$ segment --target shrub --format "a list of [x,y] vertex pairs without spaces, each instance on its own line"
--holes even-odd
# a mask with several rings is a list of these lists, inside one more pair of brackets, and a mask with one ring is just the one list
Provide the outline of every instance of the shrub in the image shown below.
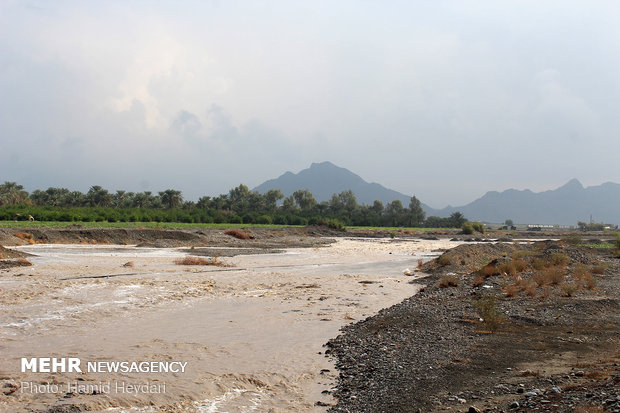
[[505,273],[512,276],[516,275],[517,271],[516,264],[512,261],[508,262],[501,263],[498,267],[498,270],[500,274]]
[[242,217],[241,217],[237,215],[232,215],[228,217],[228,223],[237,223],[239,224],[243,223]]
[[580,263],[581,264],[577,264],[574,268],[573,273],[576,279],[580,280],[584,278],[589,272],[586,266],[585,265]]
[[553,285],[557,285],[561,284],[564,280],[565,274],[565,270],[555,267],[542,270],[534,274],[533,278],[538,285],[539,286]]
[[273,220],[271,216],[267,215],[261,215],[256,218],[256,223],[259,224],[265,224],[269,225],[273,223]]
[[582,243],[582,239],[581,235],[577,234],[570,234],[562,238],[562,241],[566,242],[567,244],[574,245],[578,245]]
[[208,265],[222,267],[231,267],[232,265],[223,262],[218,259],[218,257],[203,258],[201,257],[188,256],[188,257],[178,259],[173,262],[178,265]]
[[590,269],[593,274],[597,274],[600,275],[604,274],[605,270],[605,266],[601,265],[594,265],[596,266],[592,266],[591,269]]
[[504,290],[506,298],[507,297],[512,297],[516,295],[519,291],[519,286],[515,284],[511,284],[511,285],[506,286]]
[[474,228],[472,224],[473,223],[467,222],[463,224],[462,229],[462,233],[468,235],[473,234],[474,232]]
[[492,264],[488,264],[486,265],[480,269],[479,274],[485,278],[487,278],[491,276],[498,275],[500,274],[499,268]]
[[587,273],[585,277],[583,279],[584,285],[587,289],[591,290],[595,288],[597,284],[597,281],[592,274],[588,273]]
[[541,270],[549,265],[549,262],[542,258],[537,258],[532,261],[532,267],[537,270]]
[[523,292],[530,297],[535,297],[537,293],[537,283],[530,280],[530,281],[523,286]]
[[474,287],[478,287],[484,284],[486,277],[480,274],[476,274],[472,282],[472,284]]
[[451,258],[447,255],[445,253],[438,258],[438,263],[442,266],[446,266],[451,264],[452,262]]
[[570,257],[569,257],[565,254],[556,252],[551,255],[551,263],[554,265],[560,265],[558,266],[567,265],[570,261]]
[[238,239],[246,240],[249,239],[253,238],[250,234],[240,229],[231,229],[225,231],[224,234],[232,236]]
[[459,283],[459,281],[457,277],[453,275],[446,275],[442,277],[441,278],[439,283],[438,286],[442,288],[453,287],[458,287]]
[[498,309],[495,295],[484,295],[472,303],[479,316],[487,326],[491,332],[496,331],[499,326],[505,319],[505,315]]
[[520,250],[513,253],[512,256],[514,259],[518,259],[527,257],[531,257],[537,255],[537,253],[532,251],[524,250]]
[[562,287],[562,296],[567,297],[572,297],[574,293],[578,288],[576,285],[572,284],[567,284]]
[[320,226],[324,226],[333,229],[340,230],[344,230],[344,224],[338,220],[336,219],[321,219],[316,223]]
[[474,230],[480,233],[484,234],[485,232],[485,228],[483,224],[477,221],[476,221],[472,224],[474,229]]

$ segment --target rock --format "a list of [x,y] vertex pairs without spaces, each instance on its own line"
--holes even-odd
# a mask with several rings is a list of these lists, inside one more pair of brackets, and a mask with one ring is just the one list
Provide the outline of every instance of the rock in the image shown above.
[[473,406],[470,406],[468,412],[469,413],[483,413],[479,409]]
[[412,271],[408,268],[406,268],[403,272],[403,273],[405,276],[409,276],[413,275]]
[[560,394],[562,391],[560,387],[556,386],[555,386],[551,388],[551,392],[555,394]]
[[462,404],[466,403],[467,401],[468,400],[458,397],[457,396],[456,401]]
[[14,393],[18,390],[19,386],[14,382],[10,381],[5,381],[3,387],[3,394],[5,395],[9,395]]
[[521,406],[520,405],[517,401],[515,401],[511,403],[510,406],[511,409],[517,409]]
[[540,389],[535,389],[531,391],[525,393],[525,396],[529,398],[530,397],[534,397],[540,395],[542,393]]

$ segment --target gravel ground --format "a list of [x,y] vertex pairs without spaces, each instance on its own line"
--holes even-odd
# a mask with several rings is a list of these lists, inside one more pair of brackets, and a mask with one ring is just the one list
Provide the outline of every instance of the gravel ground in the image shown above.
[[[341,335],[328,342],[326,354],[335,358],[340,374],[332,393],[338,401],[330,410],[336,412],[520,411],[551,411],[620,412],[620,287],[618,280],[620,265],[607,251],[568,246],[550,241],[531,244],[466,244],[449,251],[424,267],[431,275],[419,281],[427,285],[420,293],[363,321],[343,328]],[[525,290],[509,293],[511,285],[524,284],[539,272],[529,267],[536,258],[551,259],[559,254],[569,257],[569,261],[560,267],[565,269],[565,278],[558,284],[535,288],[534,294],[527,294]],[[482,269],[488,261],[499,264],[519,256],[529,264],[525,270],[514,275],[505,274],[476,278],[474,268]],[[483,322],[474,305],[480,297],[495,296],[495,306],[506,318],[492,334],[490,324]],[[592,289],[578,283],[578,270],[586,265],[605,267],[604,274],[595,274]],[[458,286],[442,288],[438,285],[448,277],[458,282]],[[565,297],[567,284],[576,286],[570,297]]]

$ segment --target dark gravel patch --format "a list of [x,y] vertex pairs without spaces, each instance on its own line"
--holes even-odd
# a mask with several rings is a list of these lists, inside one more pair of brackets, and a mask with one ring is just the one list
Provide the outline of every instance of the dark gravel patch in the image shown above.
[[[470,411],[537,411],[573,411],[581,407],[598,411],[620,411],[620,305],[619,264],[599,251],[539,243],[534,245],[496,244],[465,245],[446,252],[457,264],[439,265],[440,257],[426,268],[433,273],[423,280],[427,285],[420,293],[361,322],[344,327],[341,334],[327,343],[327,354],[335,359],[340,374],[332,394],[338,402],[329,409],[334,412],[395,412]],[[479,261],[498,259],[524,249],[543,254],[547,251],[560,251],[571,258],[569,268],[581,263],[602,263],[608,267],[604,275],[596,276],[598,286],[593,290],[581,289],[571,297],[561,297],[561,285],[538,290],[536,298],[521,293],[507,298],[504,289],[510,278],[493,275],[475,287],[470,267]],[[493,335],[486,324],[481,322],[473,304],[478,298],[491,294],[497,298],[497,307],[507,319]],[[459,279],[459,288],[438,288],[440,278],[448,272]]]

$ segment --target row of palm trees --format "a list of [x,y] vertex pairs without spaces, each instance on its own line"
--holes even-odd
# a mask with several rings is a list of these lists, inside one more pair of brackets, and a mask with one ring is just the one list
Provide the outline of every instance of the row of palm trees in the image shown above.
[[24,204],[29,204],[37,206],[68,207],[105,207],[158,209],[165,208],[177,208],[183,206],[183,199],[181,191],[170,189],[160,192],[156,195],[149,191],[136,193],[119,190],[113,193],[99,186],[92,186],[86,194],[79,191],[72,191],[68,189],[51,187],[46,190],[36,190],[29,194],[22,186],[14,182],[6,182],[0,186],[0,206]]

